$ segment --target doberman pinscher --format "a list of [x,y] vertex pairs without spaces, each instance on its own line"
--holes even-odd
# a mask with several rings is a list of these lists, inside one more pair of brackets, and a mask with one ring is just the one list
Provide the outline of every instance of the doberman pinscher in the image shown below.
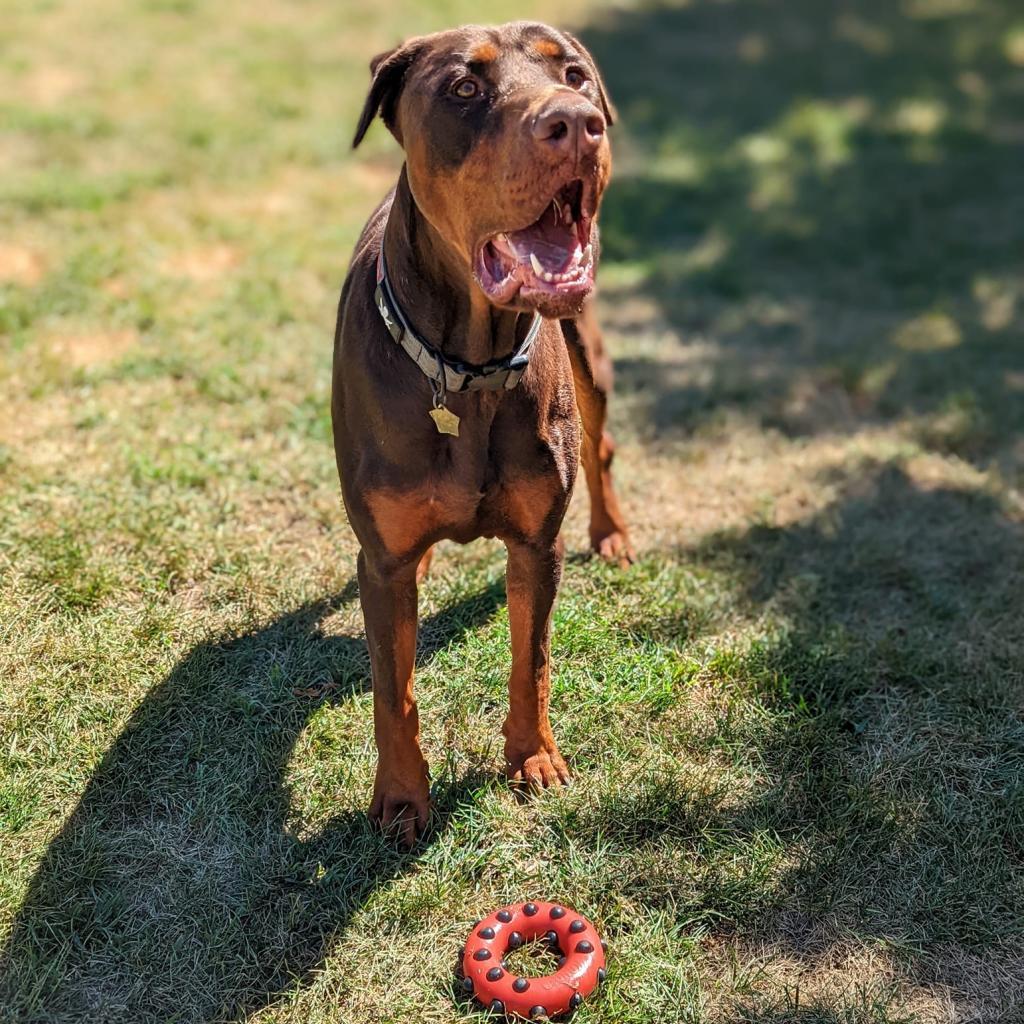
[[436,541],[499,537],[508,549],[506,582],[512,646],[509,713],[503,728],[507,774],[515,784],[537,789],[569,781],[549,723],[549,625],[563,560],[560,528],[582,454],[591,503],[590,538],[601,556],[625,565],[634,558],[609,474],[613,443],[604,426],[611,370],[589,303],[600,246],[595,219],[611,165],[607,132],[614,114],[592,57],[574,36],[536,23],[513,23],[497,28],[473,26],[413,39],[371,61],[372,82],[353,142],[358,145],[378,112],[406,154],[397,184],[370,219],[357,245],[341,295],[334,349],[332,416],[336,456],[347,514],[360,543],[358,581],[372,667],[375,734],[379,757],[370,815],[411,844],[428,821],[428,768],[421,752],[413,679],[417,625],[417,591]]

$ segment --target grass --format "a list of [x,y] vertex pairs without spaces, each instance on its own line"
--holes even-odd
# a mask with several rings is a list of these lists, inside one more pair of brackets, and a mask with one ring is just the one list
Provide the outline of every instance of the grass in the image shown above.
[[571,555],[554,625],[554,722],[577,785],[519,806],[497,775],[509,653],[500,546],[443,547],[423,592],[418,692],[438,811],[431,833],[411,854],[400,853],[365,824],[374,763],[368,669],[353,578],[355,549],[340,506],[326,412],[333,306],[355,234],[399,166],[393,145],[378,127],[355,158],[346,147],[367,84],[366,59],[403,36],[480,16],[463,0],[415,4],[149,1],[133,5],[15,0],[0,52],[0,700],[0,1014],[2,1022],[452,1022],[471,1018],[453,975],[460,944],[475,917],[524,896],[565,900],[591,917],[610,942],[609,982],[576,1016],[580,1024],[703,1021],[886,1024],[1024,1019],[1024,502],[1023,21],[1011,0],[862,0],[844,5],[772,0],[490,5],[488,18],[537,15],[574,24],[599,58],[622,118],[615,135],[617,178],[604,209],[603,316],[618,368],[619,481],[643,560],[626,575],[585,559],[585,502],[575,499],[565,531]]

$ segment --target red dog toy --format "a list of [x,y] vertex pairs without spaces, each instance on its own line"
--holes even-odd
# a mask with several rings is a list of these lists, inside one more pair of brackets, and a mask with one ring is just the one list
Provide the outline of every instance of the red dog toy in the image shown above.
[[[605,945],[591,923],[569,908],[557,904],[528,902],[504,907],[476,924],[469,936],[463,954],[464,988],[486,1007],[498,1012],[533,1020],[556,1016],[576,1009],[605,977]],[[507,971],[503,963],[504,954],[542,936],[560,951],[559,968],[552,974],[540,977],[517,976]]]

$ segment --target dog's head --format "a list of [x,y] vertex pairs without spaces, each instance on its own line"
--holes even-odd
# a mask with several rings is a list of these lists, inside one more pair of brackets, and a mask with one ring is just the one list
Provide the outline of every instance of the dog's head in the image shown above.
[[577,314],[593,287],[598,251],[595,217],[612,166],[607,132],[614,114],[593,59],[576,38],[542,24],[519,22],[497,27],[470,26],[413,39],[371,61],[372,83],[353,141],[358,146],[378,111],[405,151],[408,179],[417,206],[494,305],[517,310],[536,310],[549,318]]

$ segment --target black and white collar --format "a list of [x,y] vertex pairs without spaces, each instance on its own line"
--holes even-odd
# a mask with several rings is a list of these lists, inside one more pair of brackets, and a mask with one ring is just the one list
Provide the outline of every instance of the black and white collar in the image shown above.
[[394,341],[401,346],[421,371],[432,383],[436,392],[442,390],[453,392],[480,390],[510,390],[518,384],[528,366],[530,353],[538,335],[542,320],[540,314],[535,312],[532,322],[524,339],[508,357],[482,365],[474,365],[448,360],[436,349],[421,339],[411,326],[396,298],[387,274],[384,258],[383,240],[377,261],[376,284],[374,296],[377,309]]

